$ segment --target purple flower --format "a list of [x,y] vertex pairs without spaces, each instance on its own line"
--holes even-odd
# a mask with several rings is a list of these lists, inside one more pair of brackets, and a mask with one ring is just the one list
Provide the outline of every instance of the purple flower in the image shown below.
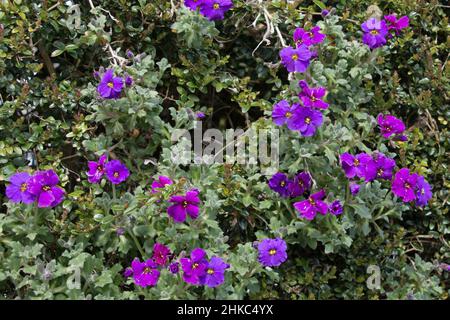
[[203,4],[204,0],[185,0],[184,3],[185,6],[194,11]]
[[10,184],[6,188],[6,195],[12,202],[17,203],[22,202],[26,204],[32,203],[36,200],[36,196],[29,191],[29,181],[31,177],[27,172],[22,172],[12,175],[9,179]]
[[200,13],[210,20],[220,20],[224,19],[224,17],[225,13],[233,7],[233,2],[230,0],[203,0],[203,2],[200,7]]
[[110,160],[105,166],[105,171],[107,176],[111,183],[115,184],[119,184],[124,181],[129,177],[130,173],[126,166],[123,164],[118,160]]
[[42,208],[45,207],[53,207],[61,203],[64,198],[65,191],[61,187],[57,186],[59,182],[59,179],[56,173],[52,170],[50,170],[37,172],[28,182],[29,186],[29,192],[34,195],[37,199],[38,203],[38,207]]
[[129,49],[127,49],[126,52],[126,56],[129,58],[133,58],[134,56],[133,52]]
[[298,84],[302,91],[299,93],[299,97],[300,97],[302,93],[305,89],[309,88],[309,87],[306,81],[304,80],[300,80]]
[[310,174],[307,172],[300,172],[295,176],[293,180],[288,182],[288,188],[290,195],[290,197],[297,197],[302,195],[311,188],[312,181],[311,178]]
[[274,174],[270,180],[269,180],[268,184],[270,188],[271,189],[276,192],[282,197],[288,197],[289,195],[289,190],[288,188],[289,180],[287,176],[283,173],[279,172],[275,174]]
[[389,31],[393,30],[398,35],[402,29],[407,28],[409,25],[409,20],[408,16],[403,16],[398,19],[397,18],[395,14],[390,14],[392,15],[388,15],[384,16],[384,20],[385,19],[387,23],[387,27]]
[[107,99],[115,99],[119,97],[123,87],[123,79],[120,77],[116,77],[115,78],[113,69],[108,69],[103,76],[97,88],[98,93],[104,98]]
[[155,243],[153,249],[153,254],[152,258],[157,265],[163,266],[167,264],[169,257],[171,253],[170,249],[166,246],[160,243]]
[[431,187],[427,181],[421,176],[419,176],[417,180],[415,194],[416,192],[416,204],[419,206],[425,206],[432,197]]
[[126,76],[124,81],[126,86],[129,87],[133,84],[133,78],[130,76],[128,75]]
[[366,180],[367,181],[371,181],[375,178],[377,173],[376,166],[374,161],[370,155],[365,153],[361,153],[355,156],[348,153],[345,153],[340,156],[341,166],[345,173],[347,178],[353,178],[357,176]]
[[321,12],[322,17],[326,17],[329,13],[329,10],[325,9],[324,8]]
[[306,137],[313,136],[315,133],[317,128],[321,126],[323,121],[323,116],[320,112],[309,107],[302,107],[297,110],[295,118],[295,129],[299,131],[302,135]]
[[131,277],[133,274],[133,269],[129,267],[125,269],[123,273],[123,276],[126,278]]
[[181,258],[180,261],[182,267],[183,273],[183,280],[188,283],[195,285],[201,284],[200,278],[204,276],[208,263],[206,259],[206,252],[200,248],[195,248],[191,253],[190,258]]
[[380,21],[375,18],[370,18],[360,26],[364,32],[362,39],[365,44],[369,46],[370,49],[374,49],[383,46],[386,42],[386,37],[388,30],[385,21]]
[[169,216],[173,218],[176,223],[180,223],[185,221],[187,213],[192,219],[197,219],[199,212],[199,206],[200,200],[198,196],[198,191],[191,190],[186,193],[186,196],[172,196],[168,201],[175,204],[168,207],[167,211]]
[[151,286],[155,286],[157,284],[160,274],[160,273],[156,268],[157,266],[153,260],[149,259],[144,262],[140,262],[137,258],[132,262],[131,266],[133,274],[134,281],[136,285],[143,287]]
[[272,117],[274,123],[279,126],[286,124],[290,130],[295,130],[296,126],[297,116],[296,112],[300,107],[300,105],[295,103],[291,106],[289,104],[286,100],[282,100],[273,106]]
[[395,160],[387,157],[384,154],[380,153],[376,153],[374,156],[374,161],[376,169],[376,173],[377,173],[376,177],[381,179],[390,180],[392,179],[392,172],[396,164]]
[[89,171],[86,173],[88,177],[88,181],[91,183],[98,183],[101,179],[104,174],[105,170],[104,166],[106,161],[106,155],[101,155],[98,161],[98,162],[93,161],[89,161],[88,163]]
[[299,97],[302,101],[305,107],[313,107],[323,109],[327,109],[330,105],[322,100],[326,93],[326,89],[322,87],[314,88],[305,87],[299,95]]
[[272,239],[266,238],[268,239],[264,239],[258,243],[258,251],[259,253],[258,260],[263,266],[270,267],[275,267],[280,265],[287,260],[287,252],[286,254],[287,247],[286,242],[280,238]]
[[230,265],[226,263],[219,257],[214,256],[210,260],[207,265],[205,274],[204,272],[200,279],[201,284],[206,285],[209,287],[216,287],[220,285],[224,282],[224,274],[226,269],[230,267]]
[[309,65],[312,54],[306,45],[300,45],[295,49],[289,46],[284,48],[280,51],[281,62],[286,68],[288,72],[305,72]]
[[330,213],[333,215],[338,215],[342,214],[343,210],[343,208],[341,202],[339,200],[335,200],[329,207]]
[[120,227],[117,229],[116,230],[116,234],[119,236],[123,235],[125,233],[125,229]]
[[390,115],[386,115],[380,114],[377,117],[377,121],[379,126],[380,126],[381,133],[384,138],[388,138],[392,135],[396,135],[394,136],[401,135],[405,130],[405,126],[403,122],[399,119],[394,116]]
[[319,26],[315,26],[309,31],[304,30],[306,29],[301,28],[297,28],[294,32],[294,42],[296,43],[297,47],[303,45],[309,46],[317,44],[323,42],[326,36],[324,34],[320,33],[320,29],[321,30]]
[[415,174],[410,174],[409,169],[405,168],[401,168],[395,175],[394,179],[392,183],[392,192],[397,196],[401,198],[405,202],[409,202],[416,199],[415,189],[417,188],[418,174],[414,173]]
[[360,185],[355,182],[350,182],[349,188],[352,195],[354,196],[358,194],[360,189]]
[[195,113],[197,119],[203,119],[205,118],[205,114],[202,112],[199,111]]
[[151,185],[152,190],[151,193],[158,193],[160,190],[157,189],[163,189],[166,185],[170,185],[174,183],[173,182],[169,177],[165,176],[159,176],[158,179],[153,181]]
[[327,214],[328,209],[328,205],[322,201],[325,196],[325,190],[320,190],[320,191],[312,195],[307,199],[299,202],[295,202],[293,205],[296,210],[300,212],[300,217],[305,218],[308,220],[313,220],[317,213],[318,212],[323,215]]

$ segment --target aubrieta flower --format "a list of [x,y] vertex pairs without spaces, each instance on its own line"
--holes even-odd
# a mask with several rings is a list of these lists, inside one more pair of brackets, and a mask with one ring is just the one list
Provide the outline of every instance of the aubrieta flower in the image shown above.
[[307,172],[300,172],[292,180],[288,182],[288,188],[290,196],[291,197],[297,197],[302,195],[311,188],[312,181],[311,178],[310,174]]
[[306,87],[299,93],[299,97],[302,101],[305,107],[311,107],[323,109],[327,109],[330,105],[328,103],[324,102],[322,98],[324,97],[326,93],[326,89],[322,87],[313,88],[307,87]]
[[152,190],[151,193],[158,193],[160,190],[157,189],[163,189],[166,185],[170,185],[174,183],[173,182],[169,177],[165,176],[158,176],[158,178],[152,182],[151,187]]
[[119,184],[124,181],[129,177],[130,173],[126,166],[123,164],[118,160],[110,160],[105,166],[105,170],[107,178],[109,179],[111,183],[115,184]]
[[402,168],[395,174],[394,179],[392,183],[392,192],[397,196],[401,198],[404,202],[408,202],[412,201],[416,199],[416,194],[415,192],[417,187],[417,183],[419,175],[415,173],[411,174],[408,168]]
[[419,176],[416,183],[416,189],[415,194],[416,192],[416,201],[415,203],[419,206],[425,206],[432,197],[431,187],[427,181],[421,176]]
[[363,179],[367,181],[371,181],[375,178],[377,173],[375,163],[371,156],[365,153],[360,153],[354,156],[346,152],[340,155],[341,166],[345,173],[346,177],[350,179],[356,176]]
[[62,202],[64,198],[65,192],[62,188],[58,186],[59,182],[59,178],[56,173],[52,170],[45,171],[38,171],[32,176],[28,182],[29,188],[29,192],[35,196],[37,200],[38,208],[49,207],[53,207],[57,205]]
[[262,240],[258,243],[258,260],[263,266],[270,267],[275,267],[280,265],[287,260],[287,252],[286,254],[287,247],[286,242],[280,238],[272,239],[267,238]]
[[297,126],[297,111],[300,107],[300,105],[295,103],[291,106],[286,100],[282,100],[273,106],[272,117],[273,121],[276,125],[281,126],[285,124],[291,130],[296,130]]
[[131,76],[127,75],[126,76],[124,81],[126,86],[129,87],[133,84],[133,78]]
[[321,12],[322,17],[326,17],[330,12],[329,10],[325,9],[324,8]]
[[327,214],[328,209],[328,205],[322,201],[325,197],[325,190],[320,190],[320,191],[312,195],[307,199],[299,202],[295,202],[293,205],[296,210],[300,213],[300,217],[309,220],[313,220],[318,212],[323,215]]
[[199,212],[199,206],[200,200],[198,196],[199,193],[198,190],[189,190],[184,197],[179,195],[173,196],[168,201],[174,204],[167,208],[167,211],[169,216],[173,218],[176,223],[180,223],[185,221],[188,214],[192,219],[197,219]]
[[289,46],[284,48],[280,51],[281,62],[286,68],[288,72],[305,72],[310,64],[310,60],[312,57],[312,53],[306,45],[300,45],[295,49]]
[[320,29],[321,30],[319,26],[315,26],[309,31],[304,30],[306,29],[301,28],[297,28],[294,32],[294,41],[298,47],[299,46],[304,45],[309,46],[321,43],[325,38],[326,36],[324,34],[320,33]]
[[195,248],[191,253],[189,258],[181,258],[180,261],[182,267],[183,273],[183,280],[188,283],[195,285],[201,284],[201,278],[204,274],[208,265],[208,261],[206,259],[206,252],[200,248]]
[[394,31],[398,35],[402,29],[407,28],[409,25],[409,17],[407,16],[403,16],[397,19],[396,15],[394,14],[390,14],[392,15],[388,15],[384,16],[385,21],[387,22],[387,27],[389,31]]
[[406,128],[405,125],[402,120],[399,119],[394,116],[390,115],[386,115],[380,114],[377,117],[377,122],[380,128],[382,136],[385,138],[388,138],[393,135],[398,136],[404,137],[404,139],[400,138],[400,140],[404,140],[407,138],[402,135]]
[[104,74],[97,88],[98,93],[105,99],[115,99],[119,97],[123,87],[124,83],[122,77],[115,77],[113,69],[108,69]]
[[385,156],[384,154],[380,153],[376,153],[373,158],[374,158],[374,161],[376,169],[376,177],[381,179],[390,180],[392,179],[392,172],[396,164],[395,160]]
[[194,11],[201,6],[204,0],[184,0],[184,5],[190,9]]
[[157,284],[160,274],[159,270],[156,269],[157,266],[153,260],[149,259],[144,262],[140,262],[139,259],[134,259],[131,265],[133,277],[135,284],[142,287],[153,286]]
[[329,207],[329,210],[332,215],[338,215],[342,214],[343,210],[343,208],[341,202],[339,200],[335,200],[334,203],[333,201]]
[[321,126],[323,122],[323,116],[320,112],[309,107],[302,107],[297,110],[296,119],[296,130],[300,131],[301,135],[307,137],[312,136],[316,133],[317,128]]
[[230,0],[203,0],[200,6],[200,13],[204,16],[210,20],[220,20],[224,19],[224,17],[225,13],[233,7],[233,2]]
[[206,270],[200,278],[201,285],[202,284],[212,288],[216,287],[220,285],[224,282],[224,274],[226,269],[230,267],[230,265],[224,262],[220,257],[215,256],[210,259],[207,265]]
[[11,176],[9,179],[10,184],[6,188],[6,195],[12,202],[17,203],[22,202],[26,204],[32,203],[36,200],[36,196],[29,191],[29,181],[31,177],[27,172],[20,172]]
[[173,274],[177,274],[179,271],[179,263],[175,261],[170,264],[168,268],[171,273]]
[[106,155],[102,155],[97,162],[93,161],[88,161],[88,163],[89,171],[86,173],[88,177],[88,181],[91,183],[98,183],[104,175],[105,171]]
[[288,188],[289,180],[285,173],[277,172],[279,173],[274,174],[269,181],[268,184],[270,188],[271,189],[276,192],[282,197],[288,197],[290,192]]
[[170,249],[166,246],[160,243],[155,243],[153,249],[153,254],[152,258],[154,262],[158,265],[163,266],[165,266],[169,260],[171,253]]
[[358,183],[354,182],[350,182],[349,187],[351,194],[354,196],[358,194],[360,190],[360,185]]
[[385,21],[381,20],[381,21],[375,18],[371,18],[361,24],[361,27],[364,32],[362,39],[365,44],[369,46],[370,49],[374,49],[383,46],[386,42],[386,37],[388,30]]
[[200,111],[199,111],[195,113],[196,118],[199,119],[204,119],[206,115],[204,115],[206,114]]

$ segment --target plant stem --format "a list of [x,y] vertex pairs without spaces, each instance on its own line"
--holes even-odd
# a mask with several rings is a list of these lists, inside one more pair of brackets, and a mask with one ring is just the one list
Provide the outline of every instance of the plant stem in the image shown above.
[[131,228],[130,230],[129,228],[128,232],[131,237],[133,240],[135,244],[143,259],[145,258],[145,253],[137,238],[134,234]]
[[115,184],[112,184],[113,199],[116,200],[116,189]]

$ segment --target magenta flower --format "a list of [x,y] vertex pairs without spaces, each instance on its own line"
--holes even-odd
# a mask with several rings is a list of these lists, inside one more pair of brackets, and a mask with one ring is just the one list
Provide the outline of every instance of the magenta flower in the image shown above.
[[276,192],[282,197],[288,197],[290,192],[289,191],[288,186],[290,182],[288,178],[284,173],[279,172],[275,174],[274,174],[269,181],[268,184],[270,188],[271,189]]
[[416,192],[416,204],[419,206],[425,206],[432,197],[431,187],[427,181],[421,176],[417,177],[416,189],[415,194]]
[[192,219],[197,219],[199,212],[199,206],[200,200],[198,196],[199,191],[195,190],[189,190],[185,196],[172,196],[168,201],[175,204],[168,207],[167,211],[169,216],[173,218],[176,223],[180,223],[185,221],[188,214]]
[[210,20],[220,20],[224,19],[224,17],[225,13],[233,7],[233,2],[230,0],[203,0],[202,4],[200,6],[200,13]]
[[99,182],[104,174],[105,170],[104,166],[106,162],[106,155],[101,155],[98,161],[99,162],[92,161],[88,161],[88,163],[89,171],[86,173],[88,177],[88,181],[91,183],[99,183]]
[[191,253],[190,258],[181,258],[180,261],[182,267],[183,273],[183,280],[188,283],[195,285],[201,284],[201,279],[204,275],[208,266],[208,263],[206,259],[206,252],[200,248],[195,248]]
[[231,266],[226,263],[219,257],[214,256],[210,260],[207,265],[206,270],[202,275],[200,279],[201,284],[214,288],[220,285],[224,282],[224,276],[225,270]]
[[360,190],[360,185],[355,182],[350,182],[349,188],[352,195],[354,196],[358,194]]
[[142,287],[153,286],[157,284],[160,274],[160,273],[156,268],[157,266],[153,260],[149,259],[144,262],[140,262],[137,258],[133,260],[131,265],[133,277],[135,284]]
[[375,178],[377,173],[376,168],[375,162],[369,154],[363,153],[354,156],[346,152],[340,156],[341,166],[345,173],[346,177],[350,179],[356,176],[363,179],[367,181],[371,181]]
[[113,69],[108,69],[103,76],[97,88],[98,93],[105,99],[115,99],[119,97],[123,87],[124,83],[122,77],[115,77]]
[[387,157],[384,154],[380,153],[376,153],[374,156],[374,161],[376,169],[376,173],[377,173],[376,177],[381,179],[390,180],[392,179],[392,172],[396,164],[395,160]]
[[[395,136],[399,136],[399,135],[403,137],[402,135],[406,128],[403,122],[399,119],[394,116],[390,115],[386,115],[380,114],[377,117],[377,121],[379,126],[380,126],[381,133],[384,138],[388,138],[393,135]],[[402,140],[404,139],[399,139]]]
[[170,185],[174,183],[173,182],[169,177],[165,176],[159,176],[158,179],[153,181],[151,185],[152,190],[151,193],[158,193],[160,190],[157,189],[163,189],[166,185]]
[[173,274],[177,274],[179,271],[179,263],[175,261],[170,264],[168,268],[171,273]]
[[284,48],[280,51],[281,62],[286,68],[288,72],[305,72],[308,67],[310,63],[310,59],[312,58],[312,54],[306,45],[301,45],[295,49],[289,46]]
[[330,105],[322,100],[326,93],[326,89],[322,87],[315,88],[311,88],[307,87],[306,88],[302,90],[299,96],[303,103],[305,107],[311,107],[323,109],[327,109]]
[[162,266],[166,265],[168,261],[171,254],[171,253],[170,249],[166,246],[160,243],[155,243],[153,249],[153,254],[152,258],[154,262],[158,265]]
[[312,195],[307,199],[299,202],[295,202],[293,205],[296,210],[300,213],[300,217],[305,218],[308,220],[313,220],[317,213],[318,212],[323,215],[327,214],[328,209],[328,205],[322,201],[325,197],[325,190],[320,190],[320,191]]
[[129,177],[130,173],[126,166],[123,164],[118,160],[110,160],[105,166],[105,170],[107,178],[109,179],[111,183],[115,184],[119,184],[124,181]]
[[312,136],[316,133],[317,128],[321,126],[323,122],[323,118],[322,113],[318,111],[308,107],[302,107],[297,110],[295,122],[295,126],[296,130],[300,131],[301,135],[307,137]]
[[392,15],[388,15],[384,16],[384,18],[387,23],[387,27],[389,31],[395,31],[396,34],[399,35],[401,30],[408,27],[409,25],[409,20],[408,16],[403,16],[398,19],[397,18],[395,14],[390,14]]
[[194,11],[198,8],[203,4],[204,0],[184,0],[184,5],[190,9]]
[[59,183],[59,179],[56,173],[52,170],[48,170],[46,171],[42,171],[36,172],[34,176],[32,176],[28,182],[29,187],[28,191],[36,197],[39,208],[48,207],[53,207],[57,205],[63,201],[65,192],[61,187],[57,186]]
[[300,172],[295,176],[293,180],[288,182],[288,190],[291,198],[292,197],[297,197],[302,195],[311,188],[312,181],[311,178],[310,174],[307,172]]
[[280,238],[272,239],[267,238],[262,240],[258,243],[258,260],[263,266],[268,267],[275,267],[280,265],[287,260],[287,252],[286,254],[287,247],[286,242]]
[[408,202],[412,201],[416,199],[416,195],[415,191],[417,187],[417,183],[419,175],[415,173],[411,174],[407,168],[401,168],[395,175],[394,179],[392,183],[392,192],[397,196],[401,198],[404,202]]
[[276,125],[281,126],[286,124],[289,130],[295,130],[296,126],[297,116],[297,111],[300,107],[300,105],[295,103],[290,106],[286,100],[282,100],[273,106],[272,117],[273,121]]
[[383,46],[386,42],[386,37],[388,30],[385,21],[380,21],[375,18],[370,18],[361,25],[361,27],[364,32],[362,39],[365,44],[369,46],[370,49],[374,49]]
[[6,186],[6,195],[12,202],[17,203],[22,202],[26,204],[32,203],[36,200],[36,196],[29,191],[29,181],[31,177],[27,172],[20,172],[13,175],[9,178],[10,185]]
[[298,46],[304,45],[309,46],[321,43],[325,38],[326,36],[324,34],[320,33],[320,28],[319,26],[315,26],[309,31],[307,31],[302,28],[297,28],[294,33],[293,37],[296,44]]
[[338,200],[333,201],[329,207],[329,209],[331,214],[336,216],[342,214],[343,210],[343,208],[341,202]]

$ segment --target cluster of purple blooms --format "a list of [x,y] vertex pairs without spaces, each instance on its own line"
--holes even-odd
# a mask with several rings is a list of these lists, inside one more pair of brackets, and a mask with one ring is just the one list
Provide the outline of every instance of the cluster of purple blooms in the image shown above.
[[53,170],[48,170],[46,171],[37,171],[33,176],[26,172],[20,172],[13,175],[9,178],[10,183],[6,189],[6,195],[12,202],[30,204],[36,202],[39,208],[54,207],[61,203],[64,199],[65,191],[59,185],[59,178]]
[[184,0],[185,6],[194,11],[199,10],[200,14],[201,14],[205,17],[210,20],[223,20],[226,12],[233,7],[233,2],[230,0]]
[[327,204],[324,200],[326,196],[325,190],[320,190],[320,191],[310,195],[307,199],[297,202],[293,204],[294,208],[299,212],[301,218],[304,218],[308,220],[313,220],[318,213],[325,215],[329,213],[336,216],[342,214],[343,210],[343,207],[340,200],[334,200],[331,204]]
[[320,26],[315,26],[308,31],[302,28],[297,28],[295,31],[293,36],[296,47],[289,46],[284,48],[280,51],[280,56],[282,64],[285,66],[288,72],[305,72],[309,66],[311,59],[317,56],[317,53],[312,47],[323,42],[326,36],[320,32]]
[[403,133],[406,129],[405,125],[403,121],[391,115],[387,115],[379,114],[377,117],[377,122],[380,128],[382,136],[387,139],[392,137],[393,140],[402,141],[407,141],[407,137]]
[[114,184],[119,184],[124,181],[129,177],[130,173],[126,166],[118,160],[114,160],[108,161],[106,155],[102,155],[98,161],[89,161],[88,164],[89,171],[86,173],[88,177],[88,181],[95,184],[100,182],[100,181],[105,174],[109,181]]
[[431,187],[424,177],[416,173],[410,173],[409,168],[402,168],[396,173],[392,182],[392,192],[397,196],[401,198],[404,202],[408,202],[415,201],[415,204],[419,206],[425,206],[432,197]]
[[384,19],[380,20],[375,18],[371,18],[366,21],[362,23],[361,27],[364,33],[362,39],[365,44],[369,46],[370,49],[374,49],[382,46],[386,44],[388,38],[390,38],[394,35],[399,35],[401,30],[409,26],[409,19],[406,15],[397,19],[396,14],[394,14],[384,16]]
[[100,82],[97,87],[97,91],[103,99],[116,99],[120,98],[124,86],[128,87],[132,85],[133,81],[132,77],[126,74],[123,78],[114,75],[114,69],[108,69],[102,75],[99,71],[94,72],[94,78],[101,78]]
[[323,124],[323,117],[320,111],[322,109],[327,109],[330,105],[323,100],[327,90],[323,87],[310,87],[304,79],[299,82],[300,91],[298,95],[301,103],[293,103],[291,106],[286,100],[282,100],[273,106],[272,117],[274,123],[279,126],[286,125],[289,130],[298,131],[301,135],[306,137],[313,136],[318,128]]

